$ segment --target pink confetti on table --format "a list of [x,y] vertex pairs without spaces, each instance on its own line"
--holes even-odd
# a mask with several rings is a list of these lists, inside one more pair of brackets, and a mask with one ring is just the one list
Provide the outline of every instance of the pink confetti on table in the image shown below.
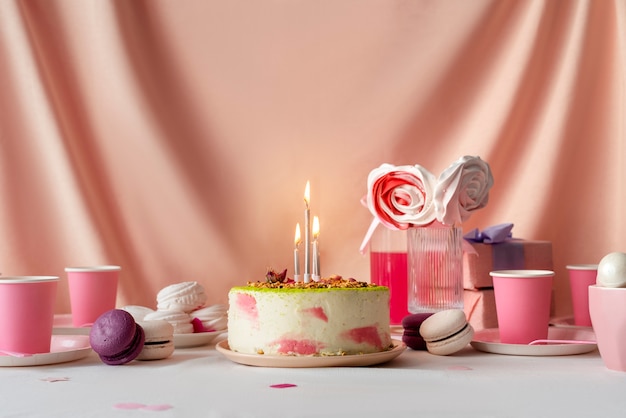
[[121,409],[139,409],[144,407],[145,406],[144,404],[136,403],[119,403],[114,405],[114,408]]
[[56,382],[67,381],[71,380],[67,377],[48,377],[40,379],[41,381],[50,382]]
[[159,404],[161,405],[146,405],[145,407],[141,408],[142,410],[155,411],[164,411],[173,408],[171,405],[163,404]]
[[297,385],[288,383],[284,383],[280,384],[275,384],[269,386],[272,388],[286,388],[297,387]]
[[457,370],[461,371],[468,370],[473,370],[473,369],[467,366],[457,365],[456,366],[452,366],[448,367],[448,370]]
[[126,409],[128,410],[137,409],[149,411],[161,411],[168,410],[174,407],[170,405],[165,404],[153,405],[147,405],[139,403],[134,403],[131,402],[127,403],[119,403],[114,405],[114,408],[119,409]]

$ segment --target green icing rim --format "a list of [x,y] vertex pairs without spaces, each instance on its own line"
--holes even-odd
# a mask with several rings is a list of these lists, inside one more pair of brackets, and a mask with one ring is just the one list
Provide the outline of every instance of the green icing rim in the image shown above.
[[231,288],[231,291],[263,292],[282,293],[314,292],[350,291],[389,291],[388,287],[384,286],[353,287],[347,287],[343,288],[341,287],[319,288],[303,288],[289,287],[275,288],[251,286],[248,285],[244,286],[236,286]]

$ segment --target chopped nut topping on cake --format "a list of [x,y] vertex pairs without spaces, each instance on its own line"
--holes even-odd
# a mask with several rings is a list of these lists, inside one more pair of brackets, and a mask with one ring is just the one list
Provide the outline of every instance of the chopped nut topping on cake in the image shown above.
[[[365,282],[358,281],[352,278],[344,279],[338,275],[333,275],[328,278],[323,278],[318,281],[312,281],[307,283],[301,282],[295,282],[290,279],[285,279],[284,272],[277,274],[272,270],[267,273],[265,282],[259,281],[246,283],[250,286],[260,288],[275,288],[298,289],[310,289],[333,288],[357,288],[374,287],[376,285]],[[283,280],[277,280],[278,276]]]

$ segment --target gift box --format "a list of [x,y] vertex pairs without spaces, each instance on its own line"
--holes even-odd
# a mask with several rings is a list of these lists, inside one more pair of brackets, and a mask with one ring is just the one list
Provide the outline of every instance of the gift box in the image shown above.
[[468,321],[476,331],[491,328],[497,328],[498,326],[494,292],[493,289],[485,289],[481,290],[464,290],[464,311]]
[[493,288],[493,282],[489,272],[496,270],[521,269],[536,269],[553,270],[552,249],[552,242],[546,241],[515,239],[509,238],[502,242],[494,243],[488,243],[467,241],[472,247],[474,251],[465,251],[463,258],[463,288],[471,290]]

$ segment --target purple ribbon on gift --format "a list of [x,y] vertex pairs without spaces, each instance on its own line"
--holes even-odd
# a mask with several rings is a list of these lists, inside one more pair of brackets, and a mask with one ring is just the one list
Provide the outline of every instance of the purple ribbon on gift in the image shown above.
[[493,265],[493,270],[525,269],[524,245],[519,241],[512,240],[512,233],[513,223],[502,223],[504,224],[493,225],[482,230],[474,229],[465,234],[464,238],[469,241],[492,245]]
[[512,229],[515,224],[509,223],[503,223],[495,225],[486,228],[481,231],[476,228],[470,231],[464,235],[464,238],[471,241],[490,244],[500,243],[512,238]]

